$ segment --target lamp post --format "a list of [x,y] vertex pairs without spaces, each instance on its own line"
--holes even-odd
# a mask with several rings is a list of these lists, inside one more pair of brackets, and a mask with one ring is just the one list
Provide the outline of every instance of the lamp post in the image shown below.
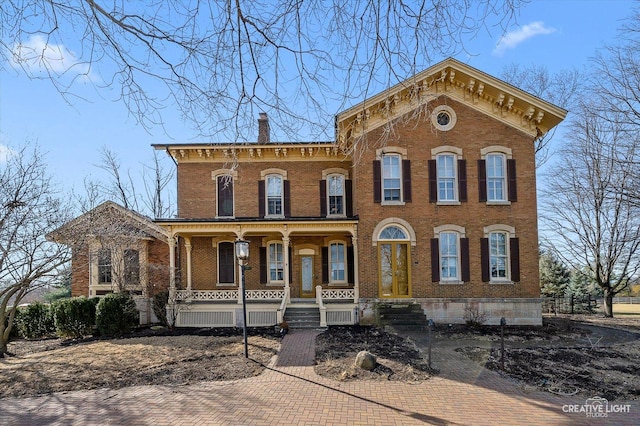
[[244,349],[245,358],[248,358],[247,326],[246,300],[245,283],[245,273],[246,263],[249,258],[249,242],[244,240],[239,239],[235,241],[235,250],[236,256],[241,267],[241,282],[243,317],[243,327]]

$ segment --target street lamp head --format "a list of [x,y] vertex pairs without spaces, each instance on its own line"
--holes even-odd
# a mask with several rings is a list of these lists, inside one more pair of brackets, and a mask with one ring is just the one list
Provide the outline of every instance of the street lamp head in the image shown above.
[[241,261],[245,261],[249,259],[249,241],[239,239],[235,241],[235,250],[237,259]]

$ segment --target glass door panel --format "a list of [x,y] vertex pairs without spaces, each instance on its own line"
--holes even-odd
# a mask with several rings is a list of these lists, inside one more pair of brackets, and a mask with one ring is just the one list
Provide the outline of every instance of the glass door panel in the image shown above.
[[302,278],[301,287],[301,295],[304,297],[315,297],[313,285],[313,256],[301,256],[301,274]]

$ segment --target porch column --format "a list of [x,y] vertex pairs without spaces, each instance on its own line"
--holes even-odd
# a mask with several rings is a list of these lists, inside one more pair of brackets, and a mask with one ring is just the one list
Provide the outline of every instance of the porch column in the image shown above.
[[289,248],[290,240],[288,235],[283,235],[283,248],[284,270],[284,275],[285,289],[290,288],[289,265],[290,260],[289,257]]
[[169,273],[170,277],[169,290],[169,300],[173,302],[176,298],[176,284],[175,261],[175,255],[176,237],[172,235],[168,236],[169,254]]
[[352,239],[353,252],[354,268],[354,303],[358,303],[359,299],[359,277],[358,270],[359,272],[358,250],[358,246],[357,242],[358,240],[357,236],[353,236]]
[[191,263],[191,255],[192,247],[190,239],[191,238],[185,237],[186,264],[187,285],[187,289],[189,292],[192,288],[192,284]]

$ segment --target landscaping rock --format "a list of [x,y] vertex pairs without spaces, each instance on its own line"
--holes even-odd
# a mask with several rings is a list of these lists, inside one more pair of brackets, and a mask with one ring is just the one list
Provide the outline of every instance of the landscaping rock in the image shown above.
[[377,359],[374,355],[367,351],[360,351],[357,355],[355,361],[356,366],[366,370],[371,371],[376,367],[377,363]]

